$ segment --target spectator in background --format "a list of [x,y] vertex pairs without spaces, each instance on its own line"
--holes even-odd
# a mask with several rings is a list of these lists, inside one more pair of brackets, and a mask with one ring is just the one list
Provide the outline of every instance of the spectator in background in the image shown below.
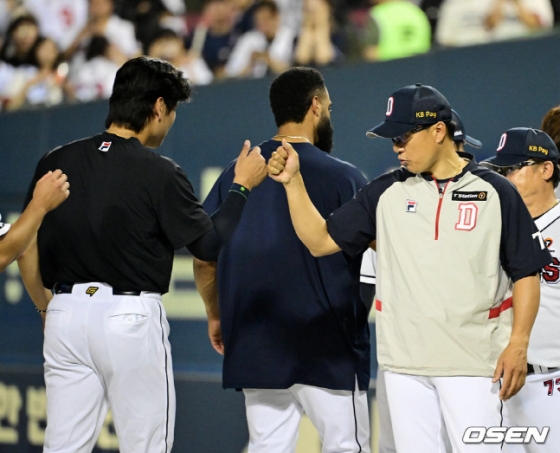
[[116,4],[115,11],[120,17],[134,23],[136,34],[136,38],[142,45],[144,52],[147,52],[148,46],[161,29],[171,29],[180,36],[185,36],[188,32],[184,16],[186,12],[185,2],[181,0],[116,0]]
[[120,59],[123,63],[128,59],[140,54],[140,48],[136,40],[135,35],[134,25],[130,22],[120,18],[114,12],[114,0],[89,0],[89,10],[88,21],[82,30],[68,49],[66,53],[67,58],[73,56],[83,45],[87,46],[89,41],[95,36],[104,36],[121,54]]
[[[294,34],[297,34],[302,23],[303,15],[303,6],[304,0],[275,0],[280,13],[281,21],[281,25],[292,30]],[[231,0],[237,13],[237,17],[235,27],[237,33],[242,34],[255,29],[254,14],[259,4],[259,0]]]
[[212,73],[202,58],[195,54],[186,50],[183,45],[183,41],[173,30],[163,29],[159,33],[148,47],[148,56],[161,59],[169,62],[182,71],[188,79],[196,85],[202,85],[211,83],[213,79]]
[[4,42],[0,51],[0,59],[15,67],[26,65],[38,66],[33,49],[34,46],[39,37],[39,30],[37,20],[31,15],[23,15],[13,19],[8,28]]
[[363,56],[367,61],[388,60],[406,57],[422,53],[428,52],[431,46],[431,31],[430,24],[426,15],[420,8],[408,0],[373,0],[375,4],[370,11],[370,19],[368,23]]
[[62,87],[64,80],[64,71],[59,71],[60,53],[54,41],[48,38],[40,37],[33,47],[33,53],[38,66],[31,71],[24,69],[17,70],[13,77],[10,89],[10,95],[6,103],[7,110],[15,110],[20,108],[25,105],[32,106],[39,105],[50,106],[58,104],[63,101],[63,91]]
[[21,9],[20,0],[0,0],[0,47],[1,47],[5,33],[6,33],[9,25],[13,18],[21,14],[19,11]]
[[88,0],[24,0],[23,2],[25,7],[38,21],[41,34],[52,39],[63,52],[71,45],[86,24],[88,19]]
[[237,40],[238,34],[234,29],[235,13],[234,6],[231,0],[210,0],[206,5],[203,12],[201,21],[197,25],[193,33],[187,41],[187,47],[193,52],[201,56],[216,78],[221,78],[225,77],[224,70],[226,63]]
[[66,88],[69,98],[84,102],[100,99],[108,99],[111,95],[113,84],[117,71],[121,65],[120,60],[121,55],[114,45],[104,36],[94,36],[89,41],[85,56],[85,62],[72,70],[69,77],[69,82]]
[[436,35],[437,25],[439,17],[439,10],[442,4],[446,0],[422,0],[419,5],[426,15],[430,23],[432,32],[432,43],[434,40]]
[[327,0],[304,0],[304,7],[303,22],[298,36],[298,40],[295,48],[294,57],[296,65],[301,66],[324,66],[342,60],[343,56],[340,51],[334,44],[332,38],[332,29],[333,23],[332,10],[331,6]]
[[445,46],[462,46],[471,45],[526,36],[534,32],[552,27],[554,18],[550,0],[445,0],[441,6],[436,38],[438,43]]
[[228,77],[251,77],[256,78],[264,76],[268,73],[280,73],[289,68],[292,61],[295,34],[291,29],[281,26],[281,17],[276,3],[271,0],[262,0],[257,6],[254,14],[256,30],[245,33],[239,38],[225,67],[225,72]]
[[548,111],[542,120],[541,129],[550,136],[557,146],[560,146],[560,106],[556,106]]

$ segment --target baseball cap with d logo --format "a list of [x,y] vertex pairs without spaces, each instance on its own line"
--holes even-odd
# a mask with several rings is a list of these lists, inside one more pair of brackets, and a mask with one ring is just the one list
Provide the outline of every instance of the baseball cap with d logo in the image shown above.
[[388,101],[385,120],[368,131],[366,134],[369,138],[381,137],[382,138],[394,138],[403,135],[421,125],[430,124],[434,124],[440,121],[448,122],[452,120],[452,116],[451,107],[447,100],[439,91],[432,87],[419,84],[404,87],[394,92],[391,96]]
[[557,164],[560,160],[560,154],[553,140],[544,132],[540,130],[525,127],[511,128],[502,135],[495,156],[489,158],[484,161],[485,162],[498,167],[505,167],[519,164],[529,159],[538,159],[542,161],[551,161]]

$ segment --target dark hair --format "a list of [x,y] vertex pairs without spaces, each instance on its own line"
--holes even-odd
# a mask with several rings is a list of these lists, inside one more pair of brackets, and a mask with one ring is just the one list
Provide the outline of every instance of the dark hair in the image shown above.
[[34,25],[38,28],[38,23],[34,16],[29,14],[25,14],[17,17],[11,21],[6,32],[4,42],[0,49],[0,59],[14,66],[26,65],[30,65],[38,67],[38,65],[35,54],[33,46],[23,58],[15,54],[15,50],[13,42],[12,35],[22,24],[30,24]]
[[168,62],[143,56],[128,60],[117,72],[113,87],[113,91],[109,103],[109,112],[105,122],[106,128],[113,124],[126,127],[138,133],[142,130],[153,116],[153,107],[158,98],[162,97],[169,111],[173,111],[179,102],[187,102],[190,98],[192,90],[192,83],[183,73]]
[[555,143],[557,147],[560,147],[560,105],[549,110],[544,117],[542,121],[541,130],[549,135]]
[[279,127],[288,122],[302,123],[311,105],[314,96],[323,94],[325,90],[325,85],[323,77],[317,70],[306,67],[296,67],[288,70],[279,75],[271,84],[269,93],[270,105],[275,118],[276,125]]
[[456,124],[452,121],[444,121],[444,123],[446,126],[446,134],[454,143],[455,141],[454,135],[456,128]]
[[273,14],[277,14],[279,13],[279,9],[275,1],[271,0],[261,0],[255,4],[254,10],[253,14],[262,9],[267,9]]
[[86,61],[91,60],[99,56],[107,56],[107,52],[109,48],[110,44],[108,40],[105,36],[101,36],[95,35],[97,36],[92,36],[87,47],[86,52]]

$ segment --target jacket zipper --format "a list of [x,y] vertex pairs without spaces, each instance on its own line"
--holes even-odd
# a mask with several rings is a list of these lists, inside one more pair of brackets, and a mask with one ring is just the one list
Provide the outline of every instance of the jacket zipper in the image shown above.
[[452,180],[448,180],[440,194],[440,188],[438,182],[436,178],[432,176],[436,185],[437,190],[439,194],[439,198],[435,225],[435,240],[438,240],[439,236],[439,221],[442,204],[444,195],[447,188],[447,187],[451,181]]

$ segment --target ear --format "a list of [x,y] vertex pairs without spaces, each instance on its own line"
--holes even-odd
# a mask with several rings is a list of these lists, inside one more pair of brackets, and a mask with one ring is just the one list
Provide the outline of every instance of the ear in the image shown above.
[[434,130],[436,135],[436,140],[438,144],[442,144],[445,139],[447,135],[447,126],[441,121],[435,124]]
[[156,101],[154,105],[154,115],[156,119],[160,122],[164,115],[165,111],[165,103],[163,98],[159,97]]
[[542,165],[542,176],[545,181],[547,181],[551,178],[552,178],[554,171],[554,163],[550,161],[545,161]]
[[311,109],[312,112],[315,117],[320,117],[321,113],[321,102],[318,96],[314,96],[312,100]]

